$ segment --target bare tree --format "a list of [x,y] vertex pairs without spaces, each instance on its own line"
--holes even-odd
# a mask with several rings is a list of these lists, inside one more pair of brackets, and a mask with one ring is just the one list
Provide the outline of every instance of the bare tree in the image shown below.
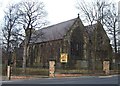
[[42,2],[32,1],[24,1],[19,4],[20,5],[19,10],[20,14],[22,14],[22,16],[20,18],[18,23],[21,24],[21,25],[25,32],[24,48],[23,61],[23,70],[25,73],[26,64],[26,60],[28,53],[28,47],[31,37],[31,35],[34,30],[35,29],[39,29],[44,25],[46,25],[47,21],[46,22],[45,18],[47,15],[47,14],[44,8],[44,4]]
[[115,53],[117,53],[117,42],[118,38],[117,40],[118,30],[119,32],[118,27],[118,14],[116,9],[115,4],[112,4],[111,8],[108,10],[108,14],[104,19],[104,24],[106,25],[108,34],[112,35],[113,41],[114,43],[113,44]]
[[80,15],[86,19],[84,19],[85,23],[87,20],[87,23],[91,23],[89,24],[91,25],[97,21],[101,21],[99,22],[103,23],[103,20],[106,15],[107,15],[106,10],[108,10],[108,6],[109,7],[111,3],[107,2],[104,0],[94,0],[94,2],[91,1],[91,3],[89,2],[87,3],[83,0],[79,0],[77,3],[77,4],[76,8],[82,12],[84,14]]
[[[119,28],[118,34],[120,34],[120,1],[118,3],[118,30]],[[120,35],[118,37],[118,53],[120,53]]]
[[107,31],[108,34],[112,35],[112,37],[114,44],[113,42],[114,47],[114,51],[117,52],[117,33],[118,35],[117,24],[118,23],[117,16],[118,18],[116,7],[115,7],[116,5],[111,3],[111,2],[103,0],[95,0],[94,2],[88,3],[87,3],[83,0],[81,2],[79,1],[77,5],[77,9],[78,9],[83,12],[84,16],[85,14],[85,19],[86,19],[89,24],[90,22],[90,25],[94,25],[92,24],[96,21],[100,21],[103,25],[107,27],[106,31]]
[[[16,5],[11,4],[13,5],[8,6],[8,8],[6,8],[4,19],[4,25],[2,29],[3,37],[3,44],[4,44],[6,48],[6,53],[8,54],[7,57],[8,55],[7,59],[10,61],[11,60],[10,56],[10,52],[12,48],[12,43],[13,37],[12,39],[13,33],[14,32],[17,30],[14,30],[19,28],[16,28],[17,23],[16,23],[19,17],[18,12],[18,6]],[[17,31],[16,33],[18,33]]]

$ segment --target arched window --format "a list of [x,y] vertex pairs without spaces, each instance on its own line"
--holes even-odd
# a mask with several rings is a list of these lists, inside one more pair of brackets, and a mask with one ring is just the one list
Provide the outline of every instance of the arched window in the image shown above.
[[83,34],[79,27],[78,27],[74,29],[71,35],[71,40],[70,44],[71,50],[71,58],[76,59],[82,59],[83,55]]

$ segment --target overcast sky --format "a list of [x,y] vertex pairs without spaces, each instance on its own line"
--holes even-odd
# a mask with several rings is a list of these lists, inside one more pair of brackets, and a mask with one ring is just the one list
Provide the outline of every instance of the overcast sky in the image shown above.
[[[51,24],[49,25],[54,24],[64,21],[75,18],[78,16],[76,15],[80,12],[75,8],[76,2],[78,0],[39,0],[41,1],[45,4],[45,8],[48,13],[48,15],[47,19],[50,23]],[[10,3],[15,3],[21,1],[19,0],[0,0],[0,22],[1,22],[4,15],[4,12],[3,11],[6,6]],[[117,2],[120,1],[120,0],[113,0]],[[89,0],[84,0],[87,1],[91,1]]]
[[[51,25],[52,24],[53,24],[64,21],[77,17],[78,11],[75,7],[76,1],[77,0],[39,0],[41,1],[45,4],[45,8],[48,13],[48,14],[47,18]],[[13,3],[21,1],[19,0],[0,0],[0,7],[1,5],[0,10],[0,15],[1,13],[0,19],[2,19],[4,15],[3,13],[3,9],[9,4],[7,3]]]

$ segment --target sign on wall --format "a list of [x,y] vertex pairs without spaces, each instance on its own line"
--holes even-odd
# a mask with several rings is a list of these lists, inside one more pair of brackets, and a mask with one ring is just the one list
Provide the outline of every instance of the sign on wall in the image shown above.
[[68,59],[68,54],[66,53],[61,53],[60,60],[61,63],[67,63]]

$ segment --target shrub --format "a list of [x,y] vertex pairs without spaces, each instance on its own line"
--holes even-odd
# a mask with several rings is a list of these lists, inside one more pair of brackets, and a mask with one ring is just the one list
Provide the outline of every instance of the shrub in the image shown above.
[[63,70],[59,69],[61,70],[56,70],[56,72],[63,74],[84,74],[88,73],[88,70]]
[[[48,73],[48,69],[44,69],[36,68],[26,68],[26,72],[25,75],[46,75],[47,77]],[[12,74],[15,75],[23,75],[23,69],[21,68],[13,68],[12,70]]]

